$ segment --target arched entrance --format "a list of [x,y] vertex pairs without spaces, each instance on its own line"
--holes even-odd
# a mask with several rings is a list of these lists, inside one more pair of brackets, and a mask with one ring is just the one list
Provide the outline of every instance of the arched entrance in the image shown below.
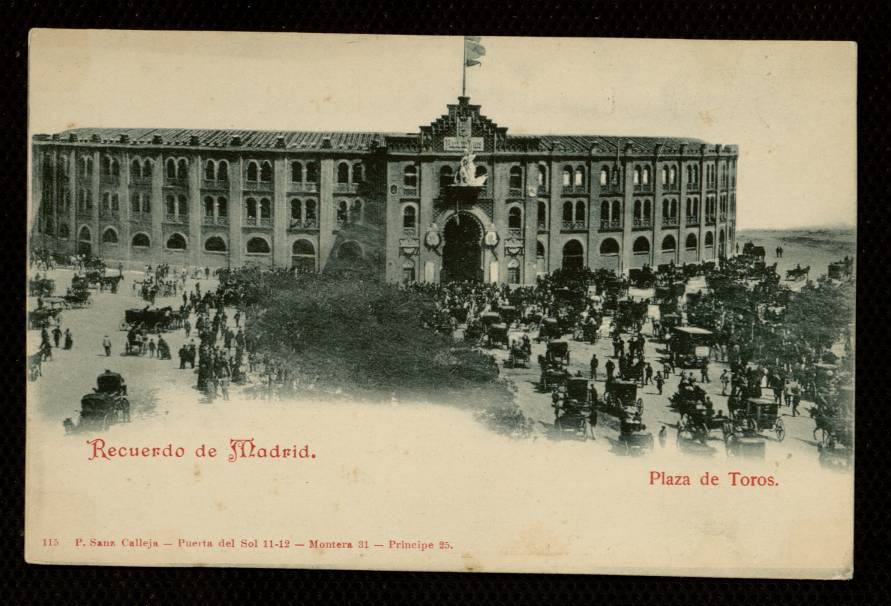
[[482,281],[483,277],[482,264],[482,250],[481,245],[483,233],[479,222],[473,215],[461,212],[453,216],[446,222],[444,230],[443,263],[441,278],[443,282],[460,281]]
[[91,230],[86,226],[82,226],[78,234],[77,253],[90,257],[92,253]]

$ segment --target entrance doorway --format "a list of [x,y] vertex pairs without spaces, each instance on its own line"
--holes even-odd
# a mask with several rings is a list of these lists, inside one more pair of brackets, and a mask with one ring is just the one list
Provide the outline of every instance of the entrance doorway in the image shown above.
[[442,282],[459,281],[482,281],[483,275],[481,258],[482,254],[481,242],[483,236],[481,227],[477,219],[468,213],[458,213],[449,219],[445,225],[444,236]]

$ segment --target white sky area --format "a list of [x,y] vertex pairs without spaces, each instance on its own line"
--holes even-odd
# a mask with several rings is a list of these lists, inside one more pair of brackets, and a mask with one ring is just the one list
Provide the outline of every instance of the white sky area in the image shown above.
[[[738,183],[738,228],[782,228],[856,224],[856,46],[845,42],[755,42],[483,37],[482,65],[468,69],[468,94],[487,116],[513,134],[581,134],[696,137],[712,143],[739,144]],[[72,127],[159,127],[412,132],[442,115],[461,90],[462,37],[439,37],[231,33],[34,30],[30,42],[30,132],[53,133]]]

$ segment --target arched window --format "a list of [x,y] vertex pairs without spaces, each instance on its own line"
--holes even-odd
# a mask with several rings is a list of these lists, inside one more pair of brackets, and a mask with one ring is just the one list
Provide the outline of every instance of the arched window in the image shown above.
[[580,167],[576,167],[574,174],[574,186],[579,187],[584,187],[585,183],[585,175],[584,168]]
[[442,166],[439,173],[440,183],[440,188],[446,188],[454,183],[454,179],[453,170],[451,166]]
[[206,196],[203,201],[204,211],[204,217],[214,217],[215,203],[213,197],[209,196]]
[[102,192],[102,205],[101,207],[104,212],[110,210],[111,204],[110,205],[111,194],[108,192]]
[[638,186],[641,182],[641,171],[640,167],[635,167],[633,173],[633,184]]
[[297,161],[291,162],[291,181],[295,183],[301,183],[303,180],[303,164]]
[[353,261],[363,258],[363,253],[360,245],[354,241],[346,241],[338,247],[337,258],[342,260]]
[[176,179],[176,161],[171,158],[166,161],[165,168],[165,177],[168,179]]
[[584,201],[580,200],[575,203],[575,222],[578,223],[584,224],[586,215],[586,205]]
[[536,257],[542,260],[545,256],[545,247],[543,243],[539,241],[540,242],[536,242]]
[[547,205],[544,201],[538,200],[537,203],[537,221],[539,229],[545,229],[547,225]]
[[666,235],[662,242],[662,252],[674,252],[676,249],[676,241],[673,235]]
[[180,159],[177,164],[177,179],[188,179],[188,162],[184,159]]
[[360,162],[353,165],[352,180],[353,183],[360,183],[364,182],[364,165]]
[[257,201],[253,198],[247,198],[245,201],[246,217],[249,219],[255,219],[258,217],[257,210]]
[[601,242],[599,250],[601,255],[618,255],[620,250],[618,242],[613,238],[607,238]]
[[622,216],[621,211],[621,204],[619,200],[613,200],[611,204],[612,205],[611,214],[611,221],[616,222],[620,221]]
[[228,217],[228,201],[226,197],[221,196],[217,198],[217,217]]
[[671,166],[669,172],[669,182],[672,186],[676,185],[677,181],[677,170],[675,166]]
[[693,177],[692,181],[697,184],[699,180],[699,168],[697,165],[693,165],[692,168]]
[[271,219],[271,201],[267,198],[262,198],[260,201],[260,218],[264,220]]
[[306,200],[304,205],[305,213],[305,220],[307,227],[315,227],[317,218],[316,213],[316,201],[311,199]]
[[641,220],[642,215],[641,200],[635,200],[634,204],[633,217],[636,223]]
[[91,233],[90,229],[86,226],[82,226],[79,232],[78,240],[87,242],[91,241]]
[[104,176],[111,176],[112,172],[111,168],[112,160],[110,156],[103,156],[102,160],[101,171]]
[[134,159],[131,163],[130,172],[131,179],[138,179],[142,178],[142,167],[140,162],[138,159]]
[[222,159],[217,165],[217,180],[223,182],[228,182],[228,162]]
[[573,172],[571,167],[567,166],[563,168],[562,175],[562,185],[565,187],[570,187],[572,184]]
[[614,167],[612,173],[612,183],[614,186],[618,186],[620,182],[620,171],[618,167]]
[[246,172],[246,180],[252,182],[257,182],[259,175],[257,162],[251,161],[247,163]]
[[609,168],[605,166],[601,168],[599,181],[601,186],[606,186],[609,182]]
[[131,242],[132,246],[138,248],[146,248],[150,247],[150,239],[148,235],[142,232],[134,234]]
[[546,166],[540,163],[537,168],[538,168],[537,183],[540,188],[546,188],[548,181],[548,170]]
[[318,183],[318,167],[317,162],[311,161],[306,163],[306,176],[305,180],[309,183]]
[[70,233],[68,225],[63,223],[59,225],[58,237],[62,239],[69,239]]
[[574,207],[572,201],[565,201],[563,205],[563,211],[562,218],[563,222],[567,223],[571,223],[573,221],[574,211]]
[[417,167],[414,165],[407,165],[404,169],[403,178],[404,188],[406,189],[413,190],[417,189],[418,182],[417,173]]
[[671,218],[670,211],[670,202],[667,198],[662,201],[662,215],[663,219]]
[[214,181],[216,177],[216,168],[214,162],[211,160],[207,160],[205,166],[205,170],[204,179],[210,181]]
[[650,245],[648,240],[646,237],[640,236],[634,240],[632,249],[634,254],[645,254],[649,253],[650,249]]
[[150,159],[146,159],[143,163],[142,178],[149,178],[152,176],[153,168],[153,164]]
[[296,268],[305,271],[315,271],[316,266],[315,259],[315,248],[312,242],[302,239],[294,242],[292,246],[292,265]]
[[507,271],[507,280],[509,284],[520,284],[520,263],[515,259],[513,259],[508,262]]
[[669,183],[669,170],[667,166],[663,166],[662,169],[662,185],[668,185]]
[[212,236],[205,241],[204,246],[204,250],[208,252],[226,252],[227,246],[225,242],[222,237],[218,236]]
[[708,231],[705,235],[705,245],[706,247],[710,247],[714,246],[714,236],[712,232]]
[[292,223],[301,223],[303,218],[303,205],[301,200],[297,199],[292,199],[290,202],[290,215]]
[[336,221],[338,226],[342,226],[348,222],[348,205],[346,200],[340,200],[337,206]]
[[649,200],[645,200],[643,204],[643,219],[645,223],[649,223],[652,218],[652,202]]
[[364,202],[360,199],[356,199],[351,202],[350,208],[350,214],[351,222],[356,224],[360,224],[364,223]]
[[268,161],[263,161],[260,168],[260,181],[266,183],[271,182],[272,180],[273,171],[272,164]]
[[650,184],[650,173],[651,175],[650,168],[647,166],[643,168],[642,175],[642,185],[646,185]]
[[692,166],[687,164],[686,168],[687,182],[692,183],[693,181],[692,170]]
[[686,237],[685,246],[687,250],[695,250],[697,247],[697,238],[695,234],[691,233]]
[[584,267],[584,250],[582,244],[577,240],[574,239],[567,242],[563,248],[563,260],[562,265],[564,269],[578,269]]
[[249,254],[269,254],[271,251],[269,243],[264,238],[258,237],[253,237],[248,240],[246,244],[246,252]]
[[518,189],[522,189],[522,183],[523,179],[522,168],[518,166],[514,166],[510,168],[509,177],[509,188],[517,190]]
[[605,200],[601,202],[600,214],[601,212],[601,222],[609,222],[610,218],[610,203]]
[[166,209],[166,213],[168,217],[172,217],[176,216],[176,209],[177,207],[175,197],[172,195],[167,195],[165,199]]
[[350,173],[350,168],[348,162],[342,162],[338,164],[337,171],[337,184],[345,184],[349,183]]
[[184,236],[178,233],[173,233],[168,239],[166,244],[166,248],[170,250],[184,250],[188,247]]
[[186,195],[179,195],[177,199],[178,203],[178,209],[177,214],[180,218],[188,215],[188,201]]
[[117,233],[114,228],[109,227],[104,230],[102,237],[102,242],[105,244],[116,244],[119,242]]
[[670,204],[670,217],[674,219],[676,219],[678,215],[678,203],[677,199],[671,199]]
[[416,211],[415,207],[411,205],[406,205],[403,211],[403,229],[415,229],[416,225]]
[[508,216],[508,225],[509,229],[516,229],[518,230],[522,228],[522,216],[521,211],[519,207],[514,206],[509,209]]

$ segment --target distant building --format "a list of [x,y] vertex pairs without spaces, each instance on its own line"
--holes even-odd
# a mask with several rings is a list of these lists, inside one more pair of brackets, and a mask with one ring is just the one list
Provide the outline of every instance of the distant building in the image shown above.
[[[33,199],[38,207],[31,245],[59,252],[86,252],[135,267],[162,262],[213,267],[250,263],[321,271],[339,264],[355,264],[388,281],[468,279],[524,285],[559,267],[582,266],[619,270],[663,264],[713,260],[733,252],[735,240],[737,147],[690,139],[580,135],[511,135],[484,115],[464,96],[442,116],[413,133],[286,132],[162,129],[79,128],[52,135],[33,136]],[[453,186],[466,149],[476,154],[476,175],[487,177],[484,185],[477,189]]]

